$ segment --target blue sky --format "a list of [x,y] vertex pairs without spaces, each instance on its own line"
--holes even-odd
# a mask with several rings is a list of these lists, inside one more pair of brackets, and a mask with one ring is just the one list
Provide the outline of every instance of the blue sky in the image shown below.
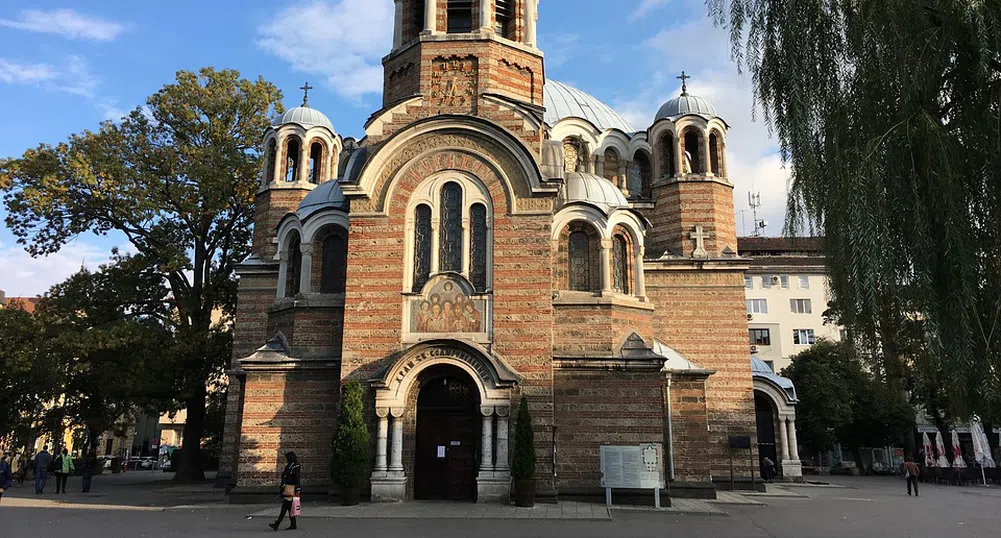
[[[381,58],[390,49],[392,34],[392,0],[315,0],[130,2],[106,0],[64,1],[35,0],[29,4],[11,2],[0,8],[0,114],[7,128],[0,130],[0,156],[16,156],[40,143],[58,143],[74,132],[96,128],[102,120],[118,118],[172,79],[176,70],[209,66],[238,69],[245,77],[262,76],[284,89],[287,107],[299,103],[299,87],[307,80],[318,89],[311,92],[310,103],[328,115],[341,135],[361,137],[363,123],[380,104]],[[704,0],[540,0],[539,40],[546,57],[547,76],[576,86],[605,101],[641,129],[647,127],[660,104],[679,93],[678,75],[682,69],[694,77],[689,83],[690,92],[710,99],[731,126],[727,147],[731,178],[734,182],[739,234],[749,188],[761,192],[770,234],[780,233],[787,178],[763,123],[751,121],[752,101],[748,79],[739,75],[729,59],[726,35],[706,18]],[[10,295],[39,295],[85,263],[93,267],[106,259],[111,246],[125,246],[120,237],[83,236],[49,259],[34,260],[24,254],[6,229],[0,229],[0,288]]]

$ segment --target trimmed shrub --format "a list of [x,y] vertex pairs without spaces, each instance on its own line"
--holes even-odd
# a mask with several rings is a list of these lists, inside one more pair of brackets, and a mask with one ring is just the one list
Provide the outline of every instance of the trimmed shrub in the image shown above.
[[514,458],[512,468],[512,476],[517,480],[524,480],[533,478],[536,470],[536,456],[534,444],[534,431],[528,407],[527,399],[522,395],[519,407],[515,429],[515,441]]
[[369,431],[364,421],[362,397],[363,389],[357,381],[350,381],[344,387],[341,401],[337,428],[332,443],[332,453],[331,470],[333,480],[343,488],[356,488],[361,486],[368,477],[370,472]]

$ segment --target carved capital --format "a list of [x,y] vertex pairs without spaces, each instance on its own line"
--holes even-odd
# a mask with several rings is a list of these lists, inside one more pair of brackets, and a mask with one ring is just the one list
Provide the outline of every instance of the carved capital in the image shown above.
[[493,406],[481,406],[480,409],[481,414],[485,417],[489,417],[493,415],[495,411],[495,407]]
[[304,243],[300,245],[300,251],[303,255],[307,255],[311,256],[313,253],[314,248],[313,245]]
[[389,416],[390,409],[387,407],[377,407],[376,410],[376,416],[380,418],[385,418]]
[[402,418],[406,410],[405,407],[394,407],[390,409],[390,413],[393,418]]
[[510,415],[511,410],[510,406],[496,406],[496,412],[499,417],[506,418]]

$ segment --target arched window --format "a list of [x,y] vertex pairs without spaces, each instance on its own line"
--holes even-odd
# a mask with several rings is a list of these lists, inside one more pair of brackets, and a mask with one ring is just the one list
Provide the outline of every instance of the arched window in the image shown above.
[[613,288],[620,293],[629,294],[629,288],[628,281],[629,281],[627,240],[621,235],[615,235],[613,238],[613,265],[612,269],[613,283]]
[[593,287],[591,266],[590,237],[585,231],[578,230],[570,233],[568,245],[568,265],[569,286],[571,290],[580,291],[591,291]]
[[689,129],[685,134],[683,139],[687,171],[690,173],[699,174],[704,173],[702,158],[700,148],[700,135],[693,129]]
[[431,220],[432,212],[430,207],[422,204],[417,207],[415,216],[414,253],[414,265],[413,292],[420,292],[428,280],[431,272],[432,226]]
[[302,266],[301,240],[297,233],[294,237],[289,240],[287,248],[287,265],[285,287],[285,297],[293,297],[300,292],[300,282]]
[[310,148],[309,174],[310,182],[314,184],[319,184],[321,179],[320,176],[322,168],[323,156],[323,145],[318,142],[314,142]]
[[637,151],[634,156],[632,164],[630,168],[628,189],[633,196],[641,196],[645,198],[652,198],[652,179],[653,175],[649,155],[644,151]]
[[473,29],[473,0],[448,0],[447,5],[447,33],[470,33]]
[[277,145],[275,140],[271,139],[268,143],[268,148],[266,154],[265,165],[265,181],[269,183],[274,181],[274,172],[277,155]]
[[660,137],[661,177],[673,177],[676,173],[675,148],[673,136],[669,133],[665,133]]
[[603,176],[619,188],[619,159],[617,151],[613,148],[607,148],[604,153],[604,161]]
[[459,184],[449,182],[442,188],[439,209],[440,213],[439,234],[439,271],[462,272],[462,265],[463,231],[462,226],[462,189]]
[[294,182],[298,180],[300,152],[300,141],[294,137],[290,137],[286,145],[286,155],[285,180],[287,182]]
[[711,172],[716,176],[722,177],[722,156],[720,136],[714,131],[709,135],[710,166]]
[[406,41],[417,38],[425,28],[425,0],[415,0],[410,4],[412,7],[412,11],[409,15],[410,26],[408,26],[409,30],[403,39]]
[[565,172],[569,173],[586,171],[585,164],[589,154],[585,143],[580,138],[573,136],[564,140],[564,144]]
[[470,280],[476,291],[485,293],[487,286],[487,261],[488,237],[485,205],[475,203],[470,210],[470,223],[471,227],[470,244]]
[[495,30],[497,35],[510,39],[515,39],[516,19],[516,13],[515,0],[495,0],[496,5],[495,22]]
[[339,229],[327,237],[322,243],[321,294],[345,293],[346,283],[347,249],[347,236]]

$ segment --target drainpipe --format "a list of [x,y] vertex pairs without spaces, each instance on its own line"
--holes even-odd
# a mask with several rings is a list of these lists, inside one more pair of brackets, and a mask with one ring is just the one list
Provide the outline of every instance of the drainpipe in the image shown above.
[[667,434],[669,457],[668,462],[669,466],[668,483],[668,488],[670,488],[670,484],[675,478],[674,452],[673,447],[673,422],[671,406],[671,392],[672,376],[669,371],[666,375],[666,394]]

